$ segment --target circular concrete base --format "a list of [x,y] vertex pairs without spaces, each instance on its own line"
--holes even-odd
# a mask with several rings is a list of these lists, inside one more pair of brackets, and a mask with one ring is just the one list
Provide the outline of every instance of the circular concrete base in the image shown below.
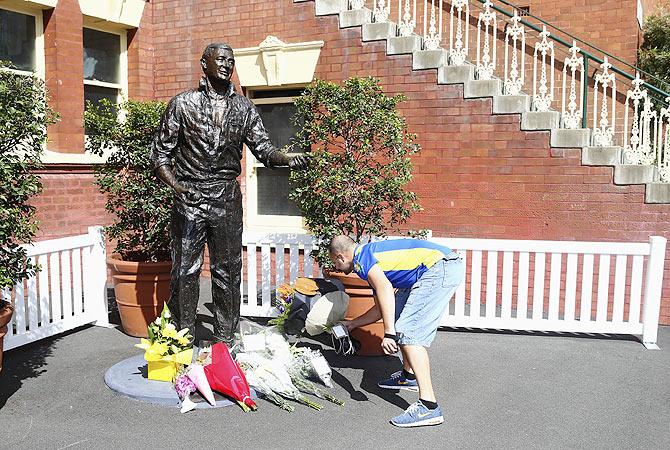
[[[180,407],[181,403],[171,383],[152,380],[147,379],[147,365],[142,353],[119,362],[107,370],[104,377],[106,385],[111,389],[122,395],[141,401],[164,406]],[[196,409],[202,409],[235,405],[236,403],[214,392],[216,402],[214,407],[208,404],[198,393],[191,394],[191,399],[197,404]],[[256,399],[256,394],[252,389],[251,397]]]

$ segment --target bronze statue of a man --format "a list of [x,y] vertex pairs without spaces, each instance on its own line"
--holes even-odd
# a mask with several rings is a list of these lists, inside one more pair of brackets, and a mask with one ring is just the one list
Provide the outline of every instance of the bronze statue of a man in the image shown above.
[[258,112],[249,99],[237,93],[231,79],[235,62],[232,47],[223,43],[214,43],[206,47],[200,61],[204,74],[197,89],[187,91],[177,95],[169,102],[154,139],[153,158],[158,176],[176,191],[171,220],[172,249],[171,295],[168,305],[179,328],[188,327],[195,335],[195,323],[199,292],[199,278],[206,242],[209,251],[214,309],[214,339],[231,343],[239,322],[242,242],[242,200],[240,188],[236,179],[241,173],[243,145],[247,146],[256,158],[269,168],[287,166],[293,169],[307,168],[307,158],[301,155],[291,157],[278,149],[272,144]]

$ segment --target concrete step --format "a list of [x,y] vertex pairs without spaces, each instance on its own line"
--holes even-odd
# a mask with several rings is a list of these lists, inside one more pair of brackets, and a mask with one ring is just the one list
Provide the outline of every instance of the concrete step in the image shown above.
[[615,166],[614,172],[614,184],[621,185],[652,183],[655,179],[656,173],[656,167],[649,165],[620,164],[620,165]]
[[458,66],[442,66],[438,68],[438,84],[462,84],[474,79],[474,66],[470,65],[462,65]]
[[582,165],[591,166],[613,166],[621,164],[621,160],[622,148],[618,146],[606,147],[598,147],[588,146],[582,148]]
[[340,12],[339,19],[339,24],[340,28],[346,28],[360,26],[364,24],[368,24],[372,22],[372,11],[366,8],[363,8],[358,10],[345,10]]
[[315,0],[315,5],[316,15],[319,16],[338,14],[342,11],[348,9],[348,0]]
[[502,81],[499,79],[492,79],[490,80],[470,80],[464,84],[464,98],[474,98],[493,97],[502,94]]
[[552,147],[563,148],[581,148],[590,145],[590,129],[553,129],[551,132],[551,137],[550,144]]
[[435,50],[420,50],[413,52],[413,70],[436,69],[442,67],[446,63],[447,57],[447,51],[443,49],[439,49]]
[[645,197],[645,203],[670,203],[670,183],[653,182],[646,184]]
[[522,113],[521,124],[521,130],[529,131],[557,129],[559,125],[560,113],[556,111],[528,111]]
[[383,23],[369,23],[363,24],[362,29],[362,39],[364,42],[384,40],[388,39],[397,35],[397,27],[395,23],[391,22],[385,22]]
[[387,43],[387,55],[391,55],[412,54],[421,49],[421,37],[416,35],[410,36],[401,36],[388,38]]
[[523,94],[521,95],[497,95],[493,97],[493,113],[497,114],[524,113],[530,109],[530,96]]

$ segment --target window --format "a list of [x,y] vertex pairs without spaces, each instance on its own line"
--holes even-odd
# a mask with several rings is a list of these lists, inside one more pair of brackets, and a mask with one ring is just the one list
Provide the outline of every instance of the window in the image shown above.
[[[282,228],[287,231],[302,231],[302,219],[300,211],[294,203],[288,200],[288,194],[290,190],[288,179],[290,171],[286,168],[267,169],[247,149],[247,190],[246,188],[248,226],[257,229],[273,229]],[[284,90],[250,91],[250,97],[258,109],[264,124],[268,131],[273,144],[280,149],[289,143],[299,129],[290,122],[295,112],[294,99],[301,94],[302,89],[288,89]]]
[[125,31],[111,32],[88,28],[83,28],[84,97],[85,103],[90,102],[96,104],[102,99],[106,99],[116,104],[120,102],[125,95],[127,88],[127,65],[126,36]]
[[30,75],[34,74],[40,78],[44,79],[44,49],[42,11],[17,10],[9,9],[4,6],[0,10],[0,60],[9,61],[14,67],[12,71],[23,74]]

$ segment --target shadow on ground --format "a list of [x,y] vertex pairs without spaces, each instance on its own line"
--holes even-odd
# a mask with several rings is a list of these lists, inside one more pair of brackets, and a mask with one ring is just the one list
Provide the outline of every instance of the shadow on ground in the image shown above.
[[52,338],[43,340],[3,352],[3,369],[0,375],[0,410],[4,407],[11,396],[15,394],[22,386],[24,381],[30,379],[37,378],[46,372],[46,361],[53,353],[53,346],[60,340],[73,333],[79,332],[82,328],[78,328],[67,333],[61,334]]

